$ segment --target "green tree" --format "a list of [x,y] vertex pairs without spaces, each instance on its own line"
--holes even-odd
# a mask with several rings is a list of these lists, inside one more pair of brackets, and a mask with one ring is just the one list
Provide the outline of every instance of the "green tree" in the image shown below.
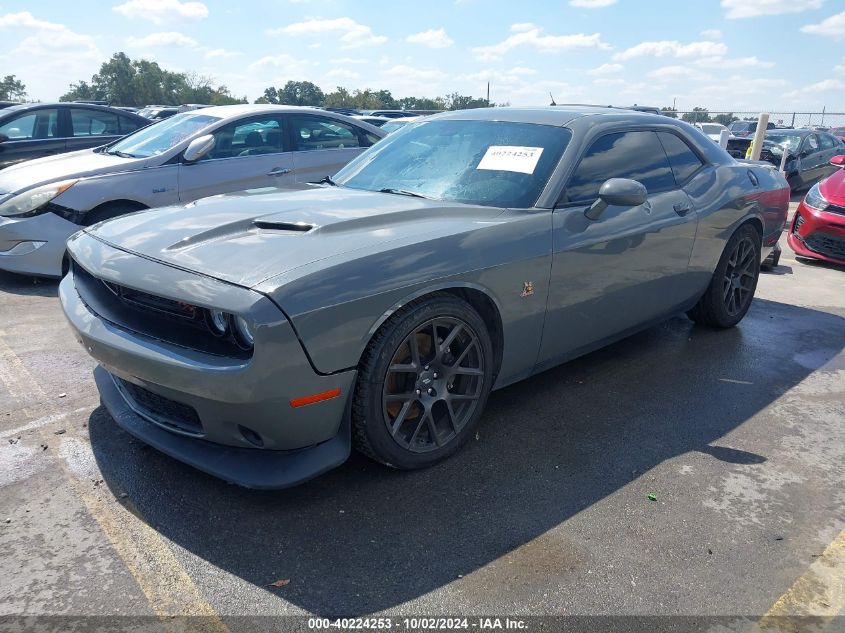
[[661,108],[661,114],[673,118],[677,118],[677,111],[675,108],[667,106]]
[[456,92],[447,96],[446,99],[448,105],[446,109],[453,110],[457,110],[488,107],[487,100],[484,98],[477,98],[461,95]]
[[314,83],[307,81],[288,81],[285,86],[277,91],[278,99],[278,103],[287,105],[306,106],[318,106],[322,105],[325,98],[323,91]]
[[122,51],[101,65],[99,72],[92,77],[90,82],[82,81],[70,84],[70,90],[61,97],[61,101],[88,100],[104,100],[114,105],[141,106],[150,104],[175,105],[186,103],[204,103],[214,105],[222,105],[245,102],[232,96],[226,86],[215,86],[212,78],[189,73],[175,73],[162,69],[157,63],[146,60],[132,60]]
[[259,97],[254,103],[271,104],[279,104],[279,97],[278,92],[275,87],[272,86],[265,89],[262,97]]
[[0,81],[0,100],[22,101],[27,96],[25,83],[17,79],[15,75],[8,75]]
[[338,86],[335,91],[326,95],[323,104],[326,107],[344,107],[346,108],[353,107],[352,102],[352,98],[348,90],[344,87]]
[[693,111],[684,113],[681,120],[692,123],[696,123],[711,122],[711,118],[707,109],[700,107],[694,107]]
[[378,108],[389,109],[398,109],[399,105],[396,99],[392,95],[390,91],[382,89],[375,93],[376,98],[377,97],[381,104]]
[[724,113],[714,116],[712,120],[725,126],[729,126],[733,122],[739,120],[732,112],[730,113]]

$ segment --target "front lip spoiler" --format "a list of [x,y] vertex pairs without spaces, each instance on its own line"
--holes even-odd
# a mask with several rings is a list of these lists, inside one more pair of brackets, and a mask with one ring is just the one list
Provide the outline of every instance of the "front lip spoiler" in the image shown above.
[[159,427],[135,413],[120,393],[111,375],[101,365],[94,370],[94,376],[103,404],[120,427],[145,443],[175,459],[230,483],[253,489],[282,489],[300,484],[340,465],[348,459],[351,449],[350,415],[349,406],[336,436],[327,441],[308,448],[286,451],[231,447],[170,432]]

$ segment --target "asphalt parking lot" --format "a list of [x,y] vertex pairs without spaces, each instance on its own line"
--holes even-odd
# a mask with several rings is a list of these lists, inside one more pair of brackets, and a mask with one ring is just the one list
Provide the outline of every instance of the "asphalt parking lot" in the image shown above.
[[[241,630],[240,615],[587,615],[743,616],[748,626],[764,615],[841,616],[815,621],[823,630],[845,630],[845,376],[845,268],[795,260],[782,238],[785,250],[778,269],[762,276],[749,316],[736,329],[716,333],[678,317],[603,350],[493,394],[476,440],[457,456],[427,471],[398,474],[355,454],[344,466],[296,489],[257,493],[222,483],[147,448],[118,428],[100,405],[91,375],[94,364],[70,334],[56,299],[56,284],[0,273],[0,616],[168,616],[201,615],[204,630]],[[40,620],[48,630],[70,630],[86,621]]]

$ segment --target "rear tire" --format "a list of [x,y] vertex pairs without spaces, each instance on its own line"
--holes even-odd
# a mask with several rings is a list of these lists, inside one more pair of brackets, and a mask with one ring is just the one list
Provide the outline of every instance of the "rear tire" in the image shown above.
[[360,364],[352,411],[354,445],[360,452],[381,463],[399,469],[416,469],[430,466],[452,455],[474,434],[492,385],[494,355],[491,340],[483,320],[471,306],[456,297],[445,293],[431,296],[410,304],[384,324],[374,336],[364,353]]
[[745,224],[739,228],[729,240],[721,257],[708,287],[701,299],[687,314],[689,318],[698,323],[716,328],[730,328],[740,322],[750,307],[760,274],[761,236],[758,230],[751,224]]

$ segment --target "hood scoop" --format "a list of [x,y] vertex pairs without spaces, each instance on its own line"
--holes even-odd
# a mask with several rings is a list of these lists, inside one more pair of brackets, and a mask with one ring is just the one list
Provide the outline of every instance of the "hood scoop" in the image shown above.
[[256,220],[252,223],[254,227],[263,231],[301,233],[305,233],[315,229],[314,225],[302,222],[292,222],[265,220]]

